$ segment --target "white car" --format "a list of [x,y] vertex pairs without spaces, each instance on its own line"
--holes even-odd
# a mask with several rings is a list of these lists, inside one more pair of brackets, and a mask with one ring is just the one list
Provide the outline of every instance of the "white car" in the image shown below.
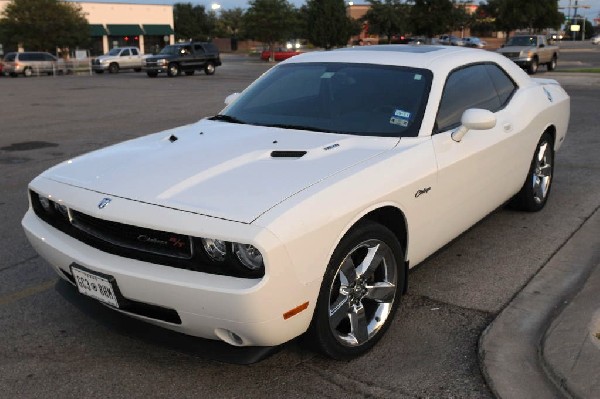
[[228,96],[226,108],[217,115],[186,126],[128,141],[69,160],[44,172],[29,184],[30,207],[22,222],[31,244],[73,288],[120,312],[169,329],[238,346],[276,346],[305,333],[322,352],[334,358],[347,359],[363,354],[379,340],[390,324],[407,285],[407,271],[507,201],[528,212],[544,208],[553,180],[554,154],[565,140],[570,114],[570,98],[555,80],[530,78],[514,62],[498,54],[459,47],[390,45],[352,48],[303,54],[276,65],[239,95]]
[[591,38],[591,43],[595,45],[600,44],[600,35],[596,35]]

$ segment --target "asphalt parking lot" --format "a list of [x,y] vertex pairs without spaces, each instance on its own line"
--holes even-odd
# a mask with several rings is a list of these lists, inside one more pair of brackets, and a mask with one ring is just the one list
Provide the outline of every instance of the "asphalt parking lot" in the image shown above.
[[[90,302],[78,307],[64,298],[56,276],[27,243],[19,223],[27,207],[26,183],[48,167],[82,153],[131,138],[196,121],[219,111],[227,94],[240,90],[266,70],[269,64],[234,57],[212,76],[201,74],[190,77],[148,79],[143,73],[123,73],[112,75],[0,79],[1,112],[0,145],[0,321],[0,396],[13,397],[315,397],[347,398],[362,397],[448,397],[483,398],[491,396],[478,363],[477,342],[482,331],[535,274],[600,206],[600,140],[597,133],[600,79],[590,75],[539,74],[561,80],[572,98],[571,126],[562,150],[557,155],[553,191],[545,211],[526,215],[502,207],[410,273],[408,293],[387,335],[368,355],[347,363],[327,360],[294,341],[258,364],[240,366],[216,361],[201,342],[189,347],[149,340],[129,327],[129,321]],[[94,314],[82,312],[83,306]]]

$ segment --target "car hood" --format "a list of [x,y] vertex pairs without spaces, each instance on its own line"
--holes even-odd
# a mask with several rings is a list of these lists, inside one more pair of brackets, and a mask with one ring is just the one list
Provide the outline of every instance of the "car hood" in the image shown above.
[[98,60],[103,60],[114,59],[118,57],[118,55],[101,55],[96,57],[94,57]]
[[304,189],[334,174],[393,148],[399,142],[398,138],[365,137],[255,126],[203,120],[194,124],[128,141],[69,160],[46,171],[42,176],[52,180],[109,195],[240,222],[249,223],[274,206]]

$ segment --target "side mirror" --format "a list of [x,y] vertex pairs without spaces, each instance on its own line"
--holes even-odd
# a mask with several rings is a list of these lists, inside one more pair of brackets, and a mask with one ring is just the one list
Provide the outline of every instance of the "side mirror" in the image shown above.
[[235,101],[240,95],[240,93],[236,92],[227,96],[224,101],[225,105],[229,105]]
[[466,133],[470,130],[489,130],[496,126],[496,117],[491,111],[480,109],[468,109],[463,114],[461,118],[461,126],[451,134],[452,139],[457,142],[460,142]]

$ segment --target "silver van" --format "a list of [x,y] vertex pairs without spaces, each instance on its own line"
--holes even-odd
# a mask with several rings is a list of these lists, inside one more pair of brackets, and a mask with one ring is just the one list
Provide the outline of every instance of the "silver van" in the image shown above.
[[15,77],[21,74],[27,77],[34,75],[46,74],[50,75],[55,74],[61,74],[69,72],[64,61],[58,59],[50,53],[42,52],[10,52],[5,55],[3,62],[3,73]]

